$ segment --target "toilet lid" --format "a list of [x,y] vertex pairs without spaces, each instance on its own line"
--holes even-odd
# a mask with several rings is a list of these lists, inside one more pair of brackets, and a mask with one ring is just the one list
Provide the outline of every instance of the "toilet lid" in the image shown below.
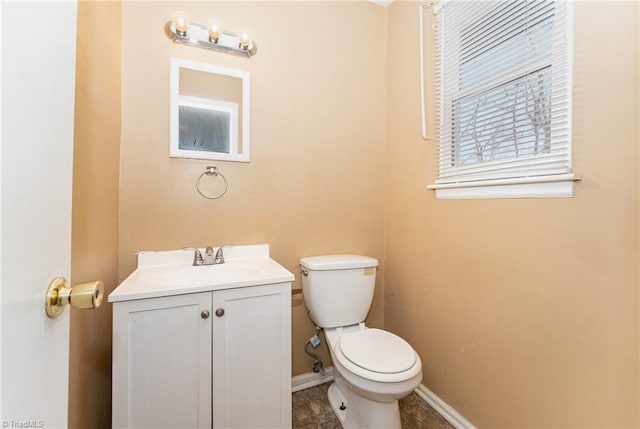
[[403,339],[396,335],[380,329],[371,328],[351,333],[340,338],[339,346],[342,353],[346,358],[354,364],[370,371],[389,374],[403,372],[413,367],[416,362],[416,354],[412,347]]

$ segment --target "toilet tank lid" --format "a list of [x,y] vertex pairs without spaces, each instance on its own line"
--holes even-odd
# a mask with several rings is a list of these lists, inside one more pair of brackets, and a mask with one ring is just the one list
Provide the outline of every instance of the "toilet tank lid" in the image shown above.
[[326,255],[306,257],[300,260],[300,265],[311,270],[324,270],[345,269],[377,267],[378,263],[377,259],[371,257],[360,255],[347,255],[342,254],[338,255]]

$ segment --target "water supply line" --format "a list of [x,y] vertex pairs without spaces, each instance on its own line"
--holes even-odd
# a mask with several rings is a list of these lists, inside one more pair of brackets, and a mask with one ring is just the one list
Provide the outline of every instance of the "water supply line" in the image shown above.
[[314,349],[318,347],[321,343],[320,339],[319,334],[322,328],[316,327],[316,334],[309,339],[305,344],[304,349],[305,353],[314,359],[312,367],[312,371],[315,373],[320,373],[323,377],[326,373],[325,368],[320,356],[315,353],[308,348],[310,344]]

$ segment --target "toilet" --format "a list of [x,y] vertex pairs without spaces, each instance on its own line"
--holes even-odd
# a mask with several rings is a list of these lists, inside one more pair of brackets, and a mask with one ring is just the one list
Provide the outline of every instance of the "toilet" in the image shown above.
[[370,257],[358,255],[325,255],[301,258],[300,263],[304,301],[311,319],[318,327],[323,328],[334,366],[334,382],[329,388],[328,396],[331,407],[345,429],[378,428],[401,429],[398,400],[409,394],[420,384],[422,377],[421,360],[413,348],[402,338],[392,333],[379,329],[366,327],[364,323],[373,299],[378,261]]

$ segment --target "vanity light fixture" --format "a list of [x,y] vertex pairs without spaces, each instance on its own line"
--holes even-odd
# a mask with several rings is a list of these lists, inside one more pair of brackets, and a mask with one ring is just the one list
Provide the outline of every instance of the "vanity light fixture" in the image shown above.
[[236,55],[250,57],[256,54],[257,50],[257,46],[246,31],[239,35],[232,33],[220,30],[220,25],[218,21],[214,19],[210,20],[207,26],[194,23],[190,23],[188,18],[183,12],[175,12],[171,20],[166,23],[165,28],[165,32],[168,37],[175,42],[197,47],[224,52]]

